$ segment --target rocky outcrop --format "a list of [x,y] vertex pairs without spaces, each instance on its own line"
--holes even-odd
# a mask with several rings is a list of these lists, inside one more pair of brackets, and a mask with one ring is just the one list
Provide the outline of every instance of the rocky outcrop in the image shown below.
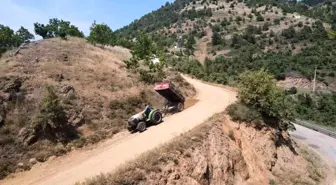
[[[282,133],[282,140],[277,142],[275,138],[276,132],[273,128],[266,127],[259,129],[253,127],[247,124],[240,124],[232,122],[226,115],[221,115],[217,118],[211,120],[202,127],[195,130],[156,150],[145,155],[130,165],[123,168],[115,173],[108,176],[102,176],[95,181],[90,182],[87,184],[98,184],[103,181],[112,184],[119,184],[125,182],[132,184],[182,185],[186,184],[191,185],[257,185],[281,184],[285,185],[290,184],[323,184],[325,164],[317,157],[308,159],[305,155],[307,152],[294,142],[291,139],[286,133]],[[210,127],[210,129],[203,129],[203,127]]]

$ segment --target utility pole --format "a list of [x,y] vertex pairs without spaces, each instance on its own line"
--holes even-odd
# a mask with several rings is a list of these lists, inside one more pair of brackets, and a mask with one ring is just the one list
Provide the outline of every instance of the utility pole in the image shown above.
[[183,2],[179,1],[179,5],[181,9],[180,10],[179,14],[178,29],[178,46],[180,49],[181,55],[182,53],[182,45],[183,43],[182,34],[183,36],[182,31],[183,31],[182,24],[182,7],[183,9],[182,3]]
[[315,66],[314,78],[313,83],[313,93],[315,93],[316,87],[316,78],[317,70]]

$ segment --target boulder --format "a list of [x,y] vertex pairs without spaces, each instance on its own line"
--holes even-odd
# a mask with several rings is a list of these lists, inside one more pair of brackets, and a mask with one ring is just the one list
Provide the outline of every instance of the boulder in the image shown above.
[[48,159],[48,161],[52,161],[57,158],[56,157],[56,156],[50,156]]
[[74,91],[74,87],[70,85],[63,85],[61,88],[61,93],[66,94],[70,92],[70,91]]
[[64,85],[60,88],[60,92],[63,94],[64,97],[70,98],[74,96],[75,94],[75,90],[73,86],[69,85]]
[[83,125],[84,119],[81,117],[79,117],[75,119],[72,123],[72,125],[76,127],[81,127],[79,126]]
[[21,162],[16,165],[20,168],[24,168],[24,163]]
[[29,164],[33,165],[37,163],[37,159],[36,158],[32,158],[29,160]]
[[57,82],[61,82],[64,78],[63,74],[56,74],[54,77],[54,78]]
[[3,91],[7,93],[18,92],[20,92],[20,89],[22,85],[22,80],[20,78],[16,78],[16,79],[9,82],[5,85]]
[[19,131],[18,136],[19,140],[25,144],[25,145],[29,145],[33,144],[36,140],[36,136],[34,131],[33,129],[29,129],[25,127],[24,127]]

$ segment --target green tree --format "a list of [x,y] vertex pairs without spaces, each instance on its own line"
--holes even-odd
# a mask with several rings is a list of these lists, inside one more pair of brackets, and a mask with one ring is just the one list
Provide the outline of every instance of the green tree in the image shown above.
[[191,55],[194,51],[194,46],[196,43],[196,41],[193,35],[189,35],[187,38],[187,42],[185,46],[187,49],[187,51],[188,49]]
[[48,27],[43,24],[38,23],[34,23],[34,28],[35,34],[39,35],[44,39],[53,37],[52,36],[51,34],[50,36],[50,33],[48,29]]
[[142,59],[148,60],[153,54],[156,54],[155,47],[153,41],[148,35],[143,33],[144,32],[140,32],[137,38],[132,52],[133,56],[137,58]]
[[283,36],[288,39],[293,38],[295,36],[296,32],[293,26],[290,26],[289,28],[282,31],[282,36]]
[[10,28],[7,26],[1,25],[0,23],[0,54],[4,52],[8,49],[12,47],[14,43],[13,39],[14,35],[14,31]]
[[258,22],[263,22],[264,21],[264,17],[262,15],[258,15],[256,19]]
[[219,45],[223,43],[223,40],[218,32],[213,32],[212,39],[212,44],[215,45]]
[[281,126],[282,123],[289,123],[282,120],[292,120],[293,116],[292,110],[286,100],[285,92],[278,87],[275,82],[273,76],[263,69],[256,71],[247,71],[239,75],[239,87],[238,96],[240,101],[244,104],[256,110],[262,114],[262,116],[272,123],[277,124]]
[[34,23],[34,29],[36,34],[41,36],[43,39],[57,37],[64,37],[68,35],[70,36],[79,37],[83,38],[84,36],[83,32],[79,31],[79,30],[76,26],[72,25],[71,24],[69,21],[60,20],[56,18],[51,18],[53,19],[49,19],[49,23],[45,25],[43,24],[38,23]]
[[20,40],[21,43],[26,42],[32,39],[34,39],[34,35],[28,31],[29,30],[21,26],[19,29],[20,30],[17,30],[15,34],[17,35]]
[[62,105],[61,104],[59,99],[55,92],[54,88],[51,86],[47,86],[46,90],[47,90],[45,95],[39,107],[39,112],[36,118],[34,119],[33,124],[34,128],[40,132],[41,132],[41,134],[46,136],[53,135],[57,129],[61,128],[67,125],[67,119],[66,114]]
[[104,45],[114,45],[115,43],[115,36],[111,28],[107,25],[103,23],[104,24],[96,24],[95,20],[94,22],[90,28],[90,34],[88,38],[87,38],[91,43],[96,44],[96,43]]

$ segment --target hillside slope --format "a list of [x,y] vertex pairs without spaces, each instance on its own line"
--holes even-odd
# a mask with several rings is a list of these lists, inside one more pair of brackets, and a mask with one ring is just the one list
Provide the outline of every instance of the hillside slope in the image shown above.
[[[179,0],[172,3],[167,3],[159,9],[148,14],[121,29],[116,31],[118,36],[133,39],[139,31],[151,34],[154,40],[165,50],[171,55],[181,55],[176,48],[179,36],[182,36],[183,55],[187,56],[205,64],[205,69],[193,69],[198,62],[184,64],[188,70],[183,71],[212,82],[227,84],[233,83],[237,78],[238,74],[246,70],[254,70],[263,67],[267,69],[279,80],[283,80],[287,78],[292,78],[296,81],[308,81],[310,84],[314,76],[314,70],[317,66],[317,80],[320,84],[317,90],[326,91],[332,91],[336,90],[335,57],[334,49],[336,48],[335,31],[331,20],[334,14],[335,3],[318,4],[308,1],[312,6],[298,2],[288,1],[220,0],[216,1],[206,0]],[[301,83],[296,83],[295,87],[308,91],[313,88]]]
[[[11,173],[28,169],[37,162],[43,162],[53,155],[62,155],[76,148],[95,143],[103,139],[111,137],[125,128],[125,119],[143,109],[145,103],[149,103],[155,107],[161,108],[164,99],[154,93],[152,86],[142,82],[139,75],[128,72],[123,61],[131,56],[129,50],[118,47],[111,47],[99,48],[87,43],[84,39],[72,38],[65,40],[54,38],[31,43],[22,48],[16,56],[3,56],[0,60],[0,121],[0,179]],[[194,96],[194,89],[178,75],[172,73],[169,77],[179,86],[186,97]]]
[[330,169],[320,158],[317,154],[298,144],[284,134],[284,139],[276,142],[274,129],[264,127],[261,131],[246,124],[239,124],[232,122],[225,114],[219,114],[214,116],[203,125],[165,145],[145,154],[135,161],[127,164],[115,172],[107,175],[97,176],[83,184],[108,184],[112,185],[117,184],[186,184],[194,185],[209,184],[226,184],[249,185],[260,184],[264,185],[273,184],[285,185],[290,184],[330,184],[329,180],[326,178]]
[[236,93],[229,88],[225,89],[200,82],[198,80],[185,77],[186,81],[194,86],[197,91],[197,103],[193,106],[181,112],[165,118],[163,123],[149,128],[145,132],[132,134],[123,133],[117,137],[102,143],[92,148],[85,149],[80,151],[76,150],[71,152],[70,155],[64,156],[33,167],[31,171],[15,174],[13,178],[8,178],[0,182],[2,184],[11,184],[31,185],[35,184],[52,185],[72,185],[77,181],[83,181],[87,178],[93,177],[102,173],[107,173],[117,168],[126,162],[133,159],[139,155],[163,144],[171,140],[177,136],[191,130],[216,113],[223,111],[229,105],[235,101]]

